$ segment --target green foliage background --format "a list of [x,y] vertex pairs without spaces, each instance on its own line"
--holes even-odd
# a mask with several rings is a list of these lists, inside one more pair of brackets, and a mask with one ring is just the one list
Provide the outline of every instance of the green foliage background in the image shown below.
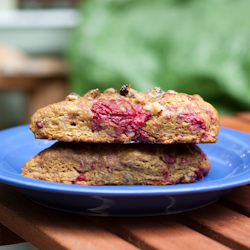
[[88,90],[94,88],[104,89],[111,87],[119,89],[122,84],[129,83],[137,90],[146,90],[158,86],[165,90],[173,89],[179,92],[198,93],[217,107],[220,112],[232,112],[242,110],[250,110],[250,0],[244,0],[158,0],[90,0],[84,2],[80,11],[80,22],[76,30],[70,47],[69,60],[71,72],[71,86],[73,91],[82,94]]

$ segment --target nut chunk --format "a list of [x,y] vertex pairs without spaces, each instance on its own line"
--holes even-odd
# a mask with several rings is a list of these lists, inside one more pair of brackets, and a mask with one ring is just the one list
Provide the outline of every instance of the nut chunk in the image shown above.
[[218,113],[212,105],[204,101],[200,96],[196,95],[192,96],[184,93],[178,93],[172,90],[164,91],[156,87],[149,91],[141,92],[134,91],[129,85],[124,85],[118,94],[114,89],[109,89],[102,93],[97,89],[88,91],[83,97],[73,94],[69,95],[65,100],[58,103],[52,104],[39,110],[32,116],[30,128],[37,138],[56,139],[62,141],[69,142],[73,141],[77,142],[124,143],[149,143],[160,144],[183,143],[199,143],[216,142],[219,129],[219,122]]

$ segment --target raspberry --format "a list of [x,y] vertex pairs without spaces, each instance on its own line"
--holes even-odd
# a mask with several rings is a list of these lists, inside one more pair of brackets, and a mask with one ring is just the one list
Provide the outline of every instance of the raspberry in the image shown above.
[[107,166],[107,171],[108,173],[112,173],[113,172],[112,168],[108,167]]
[[204,179],[204,177],[207,173],[202,169],[197,169],[199,170],[196,170],[194,174],[191,178],[191,182],[194,182],[199,179]]
[[84,175],[82,174],[80,174],[76,179],[76,181],[85,181],[86,179]]
[[215,118],[213,112],[209,110],[205,110],[205,113],[209,115],[212,125],[213,124],[215,123]]
[[151,179],[150,181],[155,185],[162,185],[167,183],[168,182],[168,178],[169,174],[167,170],[163,170],[162,175],[162,179]]
[[195,175],[196,174],[198,178],[203,179],[204,178],[204,174],[202,170],[203,169],[199,169],[195,171]]
[[204,133],[201,135],[201,139],[202,139],[206,140],[208,137],[208,135]]
[[173,164],[176,163],[176,157],[170,155],[166,153],[163,153],[163,157],[165,162],[169,164]]
[[167,170],[165,170],[162,172],[163,180],[168,180],[168,176],[169,174]]
[[181,160],[181,164],[186,164],[188,161],[187,157],[182,157]]
[[36,121],[35,125],[36,123],[37,128],[43,128],[43,124],[41,120],[40,120]]
[[124,134],[129,137],[134,141],[137,142],[141,141],[146,140],[146,133],[143,129],[143,125],[151,116],[151,112],[144,110],[142,106],[138,104],[132,104],[126,101],[122,100],[110,100],[108,101],[99,101],[93,104],[91,110],[94,114],[91,122],[93,129],[99,131],[104,129],[103,122],[107,123],[114,127],[116,132],[117,136]]
[[196,113],[180,113],[177,117],[177,121],[178,123],[182,123],[183,120],[189,123],[193,126],[195,130],[200,131],[202,129],[206,129],[206,125],[204,119],[203,119]]

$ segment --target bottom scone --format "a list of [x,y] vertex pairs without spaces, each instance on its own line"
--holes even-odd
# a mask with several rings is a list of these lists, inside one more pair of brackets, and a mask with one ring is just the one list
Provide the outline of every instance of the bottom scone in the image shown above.
[[134,144],[130,145],[112,144],[64,143],[66,142],[57,142],[57,143],[41,152],[26,162],[22,170],[22,175],[33,178],[55,182],[86,185],[112,185],[137,184],[162,185],[193,182],[207,174],[210,169],[210,164],[204,152],[194,144],[153,145],[147,144]]

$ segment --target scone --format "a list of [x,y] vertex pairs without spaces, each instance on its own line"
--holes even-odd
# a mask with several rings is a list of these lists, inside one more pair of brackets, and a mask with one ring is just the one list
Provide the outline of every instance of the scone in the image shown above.
[[108,89],[102,93],[97,89],[89,91],[82,97],[75,94],[70,94],[65,100],[58,103],[52,104],[39,110],[32,116],[30,128],[37,138],[45,139],[56,139],[60,141],[73,142],[124,143],[149,143],[160,144],[183,143],[207,143],[216,142],[219,129],[219,122],[218,113],[212,105],[206,102],[198,95],[191,95],[169,91],[163,91],[157,88],[144,92],[138,92],[125,85],[121,89],[119,94],[113,89]]
[[191,183],[204,176],[210,171],[210,164],[204,152],[194,144],[153,145],[147,144],[106,144],[58,142],[51,147],[41,152],[29,160],[24,166],[22,170],[22,175],[28,177],[55,182],[86,185],[112,185],[135,184],[162,185],[182,183]]

